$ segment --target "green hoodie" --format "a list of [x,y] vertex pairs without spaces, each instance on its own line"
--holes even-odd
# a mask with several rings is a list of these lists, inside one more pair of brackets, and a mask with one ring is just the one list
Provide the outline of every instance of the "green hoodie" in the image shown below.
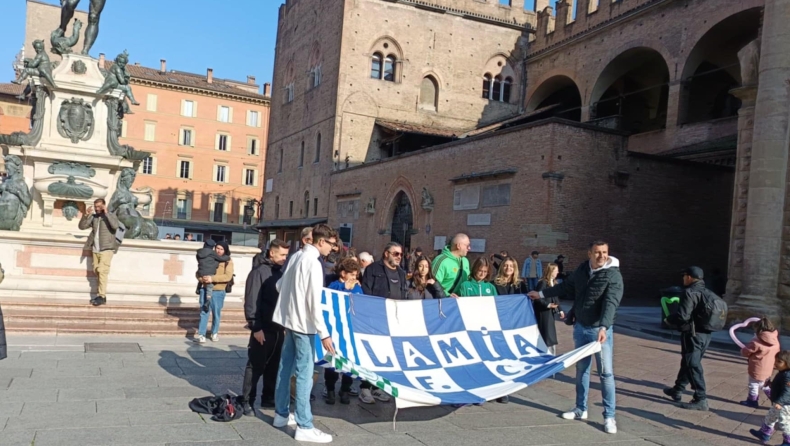
[[479,282],[475,280],[470,280],[463,282],[460,286],[460,293],[457,294],[461,297],[486,296],[497,296],[497,292],[493,284],[483,281]]
[[[436,281],[440,284],[448,296],[453,293],[458,294],[460,289],[460,285],[468,279],[470,270],[468,259],[465,257],[458,257],[452,254],[449,247],[445,247],[440,255],[433,260],[432,267],[432,272]],[[460,273],[460,280],[458,277]]]

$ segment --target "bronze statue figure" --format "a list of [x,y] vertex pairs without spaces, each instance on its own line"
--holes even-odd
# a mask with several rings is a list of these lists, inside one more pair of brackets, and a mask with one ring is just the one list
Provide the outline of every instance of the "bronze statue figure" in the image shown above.
[[[125,51],[116,57],[114,64],[108,71],[103,85],[96,93],[100,95],[109,93],[115,88],[122,90],[129,99],[133,105],[139,105],[133,95],[131,87],[129,83],[131,76],[127,68],[128,60],[128,53]],[[124,100],[124,113],[128,115],[132,113]]]
[[[106,3],[106,0],[90,0],[88,19],[88,24],[85,32],[84,47],[81,54],[88,55],[98,35],[99,29],[99,23],[101,14]],[[60,28],[64,36],[68,24],[74,16],[74,11],[81,0],[61,0],[61,19]]]
[[4,230],[19,231],[22,223],[27,213],[32,200],[32,196],[30,190],[25,182],[23,174],[23,164],[20,158],[14,155],[9,155],[4,158],[7,175],[6,179],[0,186],[0,230]]
[[72,52],[72,48],[78,43],[80,31],[82,27],[82,23],[79,19],[75,19],[72,35],[69,37],[65,36],[65,31],[60,27],[56,29],[51,33],[50,42],[52,47],[51,52],[55,54],[62,55],[68,54]]
[[21,84],[24,79],[30,76],[39,76],[45,80],[52,88],[55,84],[52,74],[52,65],[49,58],[44,49],[44,44],[43,40],[34,40],[33,45],[36,52],[35,58],[24,58],[24,65],[25,68],[21,70],[17,78],[12,83]]
[[125,239],[135,239],[154,240],[158,239],[158,228],[154,220],[144,219],[136,209],[138,204],[138,200],[131,191],[132,185],[136,177],[136,173],[134,169],[126,168],[122,171],[118,181],[116,190],[113,194],[108,207],[109,212],[114,213],[121,222],[126,228]]

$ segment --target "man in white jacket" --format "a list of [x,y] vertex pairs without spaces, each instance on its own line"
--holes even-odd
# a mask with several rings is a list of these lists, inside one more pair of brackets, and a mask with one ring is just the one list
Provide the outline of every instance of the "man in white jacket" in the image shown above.
[[[291,257],[282,278],[278,281],[279,299],[274,311],[272,321],[286,328],[275,392],[275,415],[273,423],[274,427],[296,426],[295,440],[306,442],[328,443],[332,441],[332,436],[314,427],[310,404],[310,398],[314,365],[314,335],[318,333],[325,351],[334,354],[334,347],[320,308],[324,278],[323,269],[319,258],[328,255],[337,245],[337,232],[324,224],[313,227],[312,244],[307,245]],[[290,377],[295,374],[296,378],[295,416],[290,413]]]

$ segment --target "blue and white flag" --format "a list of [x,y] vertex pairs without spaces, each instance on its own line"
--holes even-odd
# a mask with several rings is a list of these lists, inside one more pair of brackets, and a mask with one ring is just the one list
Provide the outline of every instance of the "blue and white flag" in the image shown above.
[[316,363],[368,381],[395,397],[398,408],[421,406],[479,403],[508,395],[564,370],[579,360],[600,351],[600,344],[595,342],[558,357],[547,354],[545,344],[539,333],[531,301],[523,295],[412,300],[395,300],[324,289],[322,301],[323,314],[334,343],[336,356],[327,355],[316,338]]

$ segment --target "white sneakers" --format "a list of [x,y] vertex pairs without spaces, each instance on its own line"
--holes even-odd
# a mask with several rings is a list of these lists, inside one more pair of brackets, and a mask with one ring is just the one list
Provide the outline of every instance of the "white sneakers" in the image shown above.
[[360,389],[360,392],[358,397],[360,401],[366,404],[374,404],[375,402],[370,389],[364,388],[366,389]]
[[[586,420],[588,417],[588,411],[581,411],[578,409],[573,409],[573,410],[566,412],[561,415],[562,418],[568,420]],[[609,434],[617,434],[617,429],[616,420],[613,418],[605,418],[604,423],[604,431]]]
[[201,344],[206,342],[206,340],[205,336],[201,335],[198,335],[192,340],[197,343],[201,343]]
[[289,413],[289,415],[287,418],[275,413],[274,421],[273,422],[273,426],[277,428],[281,428],[286,426],[296,426],[297,424],[295,419],[293,413]]
[[586,420],[588,417],[588,411],[581,411],[577,409],[573,409],[572,411],[569,411],[562,414],[562,418],[568,420]]
[[384,392],[381,389],[375,388],[371,389],[360,389],[359,398],[363,403],[368,404],[374,404],[376,400],[383,402],[389,402],[391,398]]
[[333,437],[316,428],[304,428],[298,427],[293,413],[289,413],[287,418],[275,413],[273,424],[274,428],[282,428],[287,426],[296,427],[296,432],[294,438],[297,441],[304,442],[325,443],[329,443],[333,441]]
[[377,400],[381,401],[382,402],[389,402],[390,400],[390,396],[388,395],[380,389],[378,388],[373,388],[371,391],[371,395]]
[[327,434],[316,428],[309,429],[297,427],[294,439],[301,442],[328,443],[333,441],[332,435]]
[[217,334],[212,334],[210,339],[211,339],[212,342],[216,342],[220,339],[219,338]]

